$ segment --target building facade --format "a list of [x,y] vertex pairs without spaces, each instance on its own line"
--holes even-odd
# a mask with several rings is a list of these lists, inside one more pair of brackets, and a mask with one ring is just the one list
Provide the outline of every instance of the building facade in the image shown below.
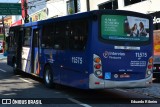
[[[8,32],[8,30],[7,27],[8,29],[12,24],[12,16],[8,16],[4,18],[4,25],[6,29],[4,30],[7,30],[6,32]],[[3,26],[1,23],[0,27],[0,34],[3,34]],[[0,24],[1,22],[2,24],[2,19],[0,19]]]
[[87,11],[86,0],[28,0],[28,12],[30,21],[37,21],[46,19],[51,18],[59,17],[68,15],[80,12],[84,12]]
[[[104,9],[108,9],[125,10],[139,12],[141,13],[154,15],[154,13],[156,13],[155,18],[156,22],[160,22],[159,19],[159,13],[160,9],[159,5],[160,1],[158,0],[27,0],[28,4],[27,6],[28,9],[29,19],[31,22],[34,21],[44,20],[45,19],[59,17],[77,13],[89,11],[93,10]],[[15,20],[18,20],[22,17],[18,16],[17,17],[19,18],[13,18],[14,21],[12,21],[14,24]],[[156,14],[158,16],[158,20],[156,16]]]
[[[11,26],[12,22],[12,16],[7,16],[5,17],[4,18],[4,25],[7,26]],[[2,19],[0,19],[0,23],[2,23]]]

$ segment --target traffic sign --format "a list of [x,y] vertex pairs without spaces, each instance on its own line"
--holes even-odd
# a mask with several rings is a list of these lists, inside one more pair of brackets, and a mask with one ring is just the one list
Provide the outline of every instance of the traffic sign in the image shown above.
[[21,11],[21,4],[19,3],[0,3],[0,15],[21,15],[22,14]]

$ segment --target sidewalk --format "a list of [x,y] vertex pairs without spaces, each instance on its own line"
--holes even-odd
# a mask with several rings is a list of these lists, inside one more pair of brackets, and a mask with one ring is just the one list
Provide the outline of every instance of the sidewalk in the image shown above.
[[3,53],[0,53],[0,60],[3,59],[7,59],[7,56],[4,56]]

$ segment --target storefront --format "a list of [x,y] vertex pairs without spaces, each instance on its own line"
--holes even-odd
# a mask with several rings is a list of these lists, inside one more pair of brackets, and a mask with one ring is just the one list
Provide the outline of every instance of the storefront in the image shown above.
[[160,11],[157,11],[159,12],[155,12],[148,15],[151,15],[153,18],[153,26],[154,24],[153,29],[156,30],[160,30]]
[[160,71],[159,73],[160,69],[160,10],[159,12],[155,12],[148,15],[151,15],[153,18],[153,31],[154,29],[153,34],[153,40],[154,38],[153,42],[154,40],[153,44],[154,50],[153,49],[154,60],[153,65],[154,63],[153,71],[154,69],[154,73],[153,77],[158,79],[159,77],[160,79],[159,75],[160,77]]
[[22,20],[21,19],[17,21],[10,26],[14,26],[21,25],[22,24]]

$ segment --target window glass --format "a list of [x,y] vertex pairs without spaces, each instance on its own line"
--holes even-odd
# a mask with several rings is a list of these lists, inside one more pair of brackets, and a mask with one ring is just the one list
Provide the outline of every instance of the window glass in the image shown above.
[[24,39],[23,44],[23,46],[30,46],[31,38],[31,34],[30,36],[31,30],[30,28],[26,28],[25,31]]
[[15,42],[14,39],[14,30],[11,30],[9,34],[9,40],[8,44],[9,42],[9,47],[12,47],[14,42]]
[[125,6],[137,3],[144,1],[147,1],[145,0],[124,0],[124,2]]
[[81,9],[80,0],[71,0],[67,1],[67,14],[71,14],[76,13],[81,11]]
[[111,0],[113,1],[109,1],[100,5],[99,4],[99,9],[118,9],[118,0]]
[[39,30],[35,29],[37,30],[34,30],[34,39],[33,37],[34,43],[34,47],[38,47],[39,43],[38,45],[39,40],[38,42],[39,38]]
[[53,42],[54,49],[58,49],[62,50],[66,48],[67,40],[66,41],[67,37],[67,28],[68,30],[67,23],[65,22],[58,22],[60,23],[56,23],[55,31],[54,35]]
[[72,50],[84,50],[87,38],[88,28],[88,22],[85,20],[73,20],[75,21],[58,22],[54,24],[49,24],[44,26],[43,30],[42,41],[42,47],[49,48],[53,48],[57,50],[63,50],[67,48],[68,47]]
[[69,39],[69,48],[72,50],[84,50],[85,48],[86,43],[87,39],[88,31],[88,24],[86,20],[78,20],[76,21],[72,21],[70,25],[71,26],[70,30]]
[[9,38],[9,47],[13,47],[13,46],[17,45],[18,41],[19,33],[19,29],[13,29],[15,30],[11,30],[9,34],[10,35]]
[[42,38],[42,47],[45,48],[52,48],[53,46],[52,47],[53,43],[54,27],[54,24],[48,24],[43,27],[43,31],[42,35],[43,33]]

